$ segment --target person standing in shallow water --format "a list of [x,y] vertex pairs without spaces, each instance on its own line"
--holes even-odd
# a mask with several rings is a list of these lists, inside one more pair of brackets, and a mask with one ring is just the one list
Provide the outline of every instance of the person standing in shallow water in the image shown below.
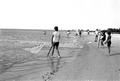
[[52,56],[53,58],[54,50],[55,49],[56,49],[58,54],[58,57],[62,58],[61,57],[61,56],[59,52],[59,47],[58,49],[59,45],[60,37],[60,33],[58,31],[58,27],[56,25],[54,28],[55,32],[54,30],[51,40],[52,48],[53,46],[52,52]]

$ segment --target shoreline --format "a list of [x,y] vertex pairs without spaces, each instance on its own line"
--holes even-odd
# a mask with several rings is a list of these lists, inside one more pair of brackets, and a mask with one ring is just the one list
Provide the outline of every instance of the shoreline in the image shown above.
[[[58,59],[57,54],[55,51],[54,58],[47,58],[46,56],[48,52],[50,46],[50,42],[47,42],[47,43],[36,56],[38,58],[26,59],[24,60],[19,63],[14,65],[14,66],[7,70],[2,74],[0,76],[0,80],[5,81],[48,81],[77,81],[96,80],[94,81],[101,80],[106,80],[104,81],[110,80],[108,81],[118,80],[118,76],[120,72],[118,71],[120,67],[120,59],[119,55],[115,55],[115,54],[120,52],[118,49],[120,48],[120,46],[115,46],[119,44],[115,43],[119,40],[115,39],[113,39],[114,43],[112,43],[113,47],[112,46],[112,51],[113,55],[108,57],[107,48],[102,49],[101,47],[99,48],[97,47],[98,43],[96,42],[94,42],[94,37],[93,35],[89,35],[83,34],[82,37],[77,37],[79,36],[74,37],[75,36],[71,37],[73,41],[73,38],[75,39],[73,43],[73,45],[71,39],[68,43],[68,41],[66,41],[60,44],[60,51],[62,58]],[[49,74],[56,69],[57,72],[53,75]],[[68,39],[63,39],[66,40]],[[23,51],[22,53],[24,53]],[[32,57],[31,55],[30,57]]]

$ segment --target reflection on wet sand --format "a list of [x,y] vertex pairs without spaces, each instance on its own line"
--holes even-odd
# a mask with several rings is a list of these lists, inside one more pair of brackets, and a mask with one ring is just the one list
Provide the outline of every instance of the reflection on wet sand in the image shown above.
[[46,73],[46,74],[42,76],[42,80],[45,81],[51,80],[49,81],[51,81],[53,77],[53,75],[57,72],[58,72],[59,67],[60,63],[60,58],[57,57],[57,58],[48,57],[48,64],[50,65],[51,71]]
[[50,66],[51,68],[51,73],[53,74],[58,71],[60,62],[60,58],[56,57],[58,58],[53,58],[49,57],[49,60],[51,64]]

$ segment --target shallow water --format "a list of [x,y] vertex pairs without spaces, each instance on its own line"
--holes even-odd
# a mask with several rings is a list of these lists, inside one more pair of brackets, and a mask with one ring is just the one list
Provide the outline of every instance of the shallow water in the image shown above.
[[[1,30],[0,37],[1,35],[0,40],[0,74],[4,73],[5,71],[9,69],[14,65],[22,62],[25,61],[36,58],[40,56],[40,54],[37,54],[41,51],[37,48],[43,49],[41,47],[45,47],[43,46],[47,47],[45,45],[41,45],[41,46],[40,48],[40,44],[42,43],[44,44],[46,42],[50,43],[52,34],[53,31],[51,30],[46,30],[46,35],[42,34],[44,33],[43,31],[45,30],[27,30],[11,29],[3,29],[5,30]],[[61,41],[59,42],[64,43],[72,43],[72,41],[70,37],[68,39],[66,36],[66,32],[62,31],[60,31],[61,35]],[[35,54],[32,53],[35,52]],[[36,51],[37,49],[37,53]]]

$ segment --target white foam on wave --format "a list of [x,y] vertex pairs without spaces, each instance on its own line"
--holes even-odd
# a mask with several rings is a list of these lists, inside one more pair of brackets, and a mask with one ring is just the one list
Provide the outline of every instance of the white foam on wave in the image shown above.
[[35,47],[29,48],[24,48],[24,50],[29,51],[31,53],[35,53],[35,54],[39,53],[41,49],[42,49],[45,44],[46,43],[40,43],[40,45]]

